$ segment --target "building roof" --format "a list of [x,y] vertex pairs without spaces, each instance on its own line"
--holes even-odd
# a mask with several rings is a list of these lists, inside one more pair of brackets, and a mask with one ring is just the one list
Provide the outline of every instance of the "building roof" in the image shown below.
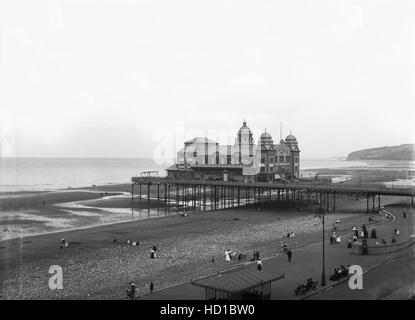
[[206,137],[196,137],[192,139],[184,142],[186,143],[184,144],[201,144],[199,143],[206,144],[204,143],[213,144],[217,144],[217,142]]
[[[174,164],[164,170],[169,171],[184,171],[182,172],[186,171],[184,167],[184,165],[179,166],[176,164]],[[194,171],[192,170],[190,165],[187,165],[187,171]]]
[[203,168],[210,169],[208,168],[217,169],[242,169],[243,167],[243,165],[239,164],[192,164],[191,167],[194,168]]
[[264,283],[275,281],[284,278],[286,274],[279,274],[272,272],[261,271],[250,269],[245,268],[245,269],[235,271],[231,271],[224,273],[220,273],[216,275],[192,281],[191,283],[196,286],[213,289],[216,290],[233,294],[249,290],[258,286]]
[[238,152],[238,150],[237,146],[233,145],[219,145],[219,146],[218,150],[220,155],[232,155],[237,152]]
[[295,136],[291,134],[291,131],[290,134],[285,138],[285,142],[289,144],[290,143],[297,143],[297,140]]

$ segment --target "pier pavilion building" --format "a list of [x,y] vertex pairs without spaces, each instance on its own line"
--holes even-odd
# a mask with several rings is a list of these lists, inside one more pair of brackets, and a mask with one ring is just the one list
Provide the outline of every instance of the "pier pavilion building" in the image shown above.
[[235,181],[253,182],[257,181],[294,180],[299,179],[300,163],[300,151],[296,137],[290,133],[285,139],[281,139],[278,144],[274,144],[272,137],[266,130],[261,135],[256,145],[252,133],[245,120],[242,126],[238,131],[233,145],[221,145],[217,142],[205,137],[197,137],[185,142],[184,147],[177,152],[176,164],[166,169],[168,178]]

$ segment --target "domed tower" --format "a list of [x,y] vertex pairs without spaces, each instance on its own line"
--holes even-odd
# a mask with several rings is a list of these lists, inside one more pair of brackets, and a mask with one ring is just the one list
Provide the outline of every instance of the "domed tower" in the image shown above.
[[290,132],[290,135],[287,136],[285,140],[285,144],[290,147],[291,151],[290,163],[291,165],[291,178],[293,179],[297,179],[299,178],[300,168],[300,154],[299,156],[300,151],[298,146],[298,142],[295,136]]
[[288,135],[285,139],[285,143],[291,147],[292,146],[297,146],[298,148],[298,143],[296,138],[290,131],[290,135]]
[[261,134],[259,143],[260,141],[261,146],[271,146],[273,145],[273,141],[272,137],[268,132],[267,134],[266,130],[265,128],[265,132]]
[[239,129],[235,143],[236,146],[239,153],[239,163],[240,163],[244,162],[241,160],[245,157],[252,157],[253,155],[254,143],[252,133],[249,127],[248,128],[245,119],[242,126],[240,129]]
[[272,181],[273,179],[272,175],[274,171],[274,164],[275,152],[273,140],[271,135],[265,130],[265,132],[261,134],[259,141],[260,151],[260,174],[259,179],[262,181]]

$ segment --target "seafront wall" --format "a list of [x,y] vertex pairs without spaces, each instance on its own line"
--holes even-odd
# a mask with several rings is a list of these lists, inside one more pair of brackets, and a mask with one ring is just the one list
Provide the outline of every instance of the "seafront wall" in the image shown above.
[[[415,238],[413,237],[408,240],[400,243],[389,244],[385,245],[369,246],[366,248],[368,249],[367,254],[370,255],[376,255],[396,252],[407,248],[415,244]],[[352,253],[355,254],[362,255],[363,253],[363,247],[361,243],[357,244],[355,244],[352,249]]]

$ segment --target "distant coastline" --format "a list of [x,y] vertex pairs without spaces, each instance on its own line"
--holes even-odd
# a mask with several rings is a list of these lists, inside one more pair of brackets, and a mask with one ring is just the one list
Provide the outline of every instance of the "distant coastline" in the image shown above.
[[346,160],[351,161],[364,160],[386,160],[407,161],[411,161],[415,160],[415,144],[403,144],[398,146],[389,146],[360,150],[352,152],[347,156]]

